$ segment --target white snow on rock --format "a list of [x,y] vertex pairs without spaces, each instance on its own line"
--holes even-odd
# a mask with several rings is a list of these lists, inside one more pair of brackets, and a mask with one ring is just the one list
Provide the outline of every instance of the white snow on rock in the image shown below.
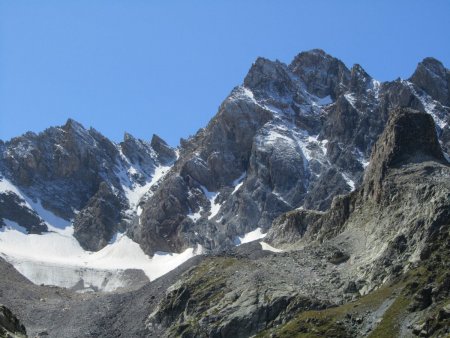
[[261,240],[260,244],[262,248],[262,250],[264,250],[274,252],[276,253],[283,252],[283,250],[275,248],[266,243],[262,241]]
[[147,256],[142,250],[139,245],[124,235],[119,235],[116,240],[97,252],[85,251],[74,237],[55,232],[45,233],[41,235],[27,234],[14,227],[7,221],[7,227],[0,230],[0,255],[12,264],[22,274],[36,284],[54,285],[69,288],[75,287],[82,279],[86,287],[107,291],[111,291],[125,286],[124,281],[120,277],[126,269],[141,269],[151,281],[170,271],[197,254],[201,254],[201,247],[196,251],[192,248],[186,249],[183,253],[177,254],[158,252],[152,257]]
[[211,206],[210,213],[208,217],[208,220],[212,218],[217,215],[218,211],[219,212],[222,205],[222,204],[216,202],[216,198],[218,195],[218,193],[216,192],[210,192],[206,187],[202,186],[201,187],[201,188],[203,192],[209,201]]
[[43,284],[71,288],[82,283],[85,289],[112,291],[118,288],[126,286],[127,281],[124,274],[125,269],[141,269],[149,279],[153,280],[172,270],[193,256],[203,253],[200,245],[196,250],[189,248],[181,253],[170,253],[158,252],[152,257],[147,256],[142,250],[138,244],[125,235],[119,233],[110,244],[97,252],[91,252],[83,249],[73,235],[73,227],[70,222],[59,217],[42,207],[40,201],[36,202],[26,196],[8,180],[1,178],[0,183],[0,191],[11,191],[25,200],[28,207],[36,212],[47,224],[49,231],[40,235],[27,233],[25,229],[16,223],[6,219],[3,220],[6,225],[0,229],[0,256],[9,262],[21,273],[35,284]]
[[380,98],[379,97],[379,94],[381,85],[380,81],[373,79],[372,79],[369,90],[372,91],[376,99]]
[[440,117],[439,114],[438,110],[435,108],[438,106],[438,102],[432,99],[431,96],[427,95],[426,93],[420,94],[417,92],[414,86],[411,82],[407,81],[405,81],[409,88],[410,88],[414,95],[418,97],[422,104],[426,112],[432,116],[436,125],[441,129],[445,128],[447,126],[447,122]]
[[167,174],[171,168],[171,166],[164,166],[160,165],[155,167],[152,177],[147,180],[145,184],[141,185],[136,182],[132,179],[133,175],[143,171],[141,169],[136,167],[130,163],[120,150],[120,155],[128,167],[119,166],[116,173],[121,181],[122,188],[129,203],[131,210],[135,210],[143,196],[150,190],[150,188],[163,178]]
[[344,96],[349,103],[350,103],[352,107],[356,109],[355,105],[356,101],[356,99],[352,93],[347,93],[345,94],[344,95]]
[[203,208],[200,207],[199,211],[195,213],[190,212],[187,216],[188,217],[194,222],[195,222],[201,218],[201,213],[203,212]]
[[244,172],[241,176],[234,181],[233,182],[234,189],[231,194],[233,194],[237,192],[242,186],[244,182],[245,176],[246,178],[246,172]]
[[349,176],[344,173],[341,173],[342,176],[351,189],[351,191],[354,191],[355,189],[355,183],[352,179],[351,180]]
[[265,237],[267,235],[264,233],[262,233],[262,229],[260,228],[256,228],[256,229],[243,235],[244,236],[237,237],[234,241],[237,246],[241,245],[242,244],[247,243],[261,239]]
[[316,102],[317,102],[317,105],[321,105],[319,106],[331,104],[333,102],[330,95],[329,95],[327,96],[326,96],[322,98],[318,98]]

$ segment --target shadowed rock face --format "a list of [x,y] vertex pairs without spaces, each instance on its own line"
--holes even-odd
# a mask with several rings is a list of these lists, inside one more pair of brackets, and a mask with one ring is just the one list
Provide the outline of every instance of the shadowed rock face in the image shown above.
[[162,165],[167,165],[174,162],[176,158],[176,153],[174,149],[169,146],[166,142],[157,135],[154,134],[152,137],[151,142],[150,144],[152,148],[157,154],[157,158]]
[[429,57],[420,62],[412,77],[411,75],[410,81],[429,94],[434,99],[440,102],[444,105],[449,106],[450,104],[450,74],[449,70],[445,68],[441,62],[433,58]]
[[375,144],[371,158],[371,163],[368,168],[364,182],[364,194],[373,196],[378,200],[381,195],[381,191],[384,179],[389,168],[398,168],[406,165],[410,163],[419,163],[427,161],[437,161],[443,163],[447,163],[443,155],[436,133],[432,117],[428,114],[422,113],[408,109],[397,109],[392,114],[378,142]]
[[77,214],[73,222],[74,228],[74,236],[85,250],[94,251],[98,251],[108,244],[108,243],[118,231],[124,231],[124,224],[121,224],[121,211],[123,208],[121,202],[106,183],[102,182],[97,193],[91,198],[81,212]]
[[6,307],[0,304],[0,337],[18,337],[18,338],[22,337],[26,337],[26,330],[24,326],[20,322],[16,316]]
[[24,205],[25,201],[18,196],[12,192],[6,191],[8,192],[0,193],[0,215],[2,215],[2,220],[0,220],[0,227],[4,225],[3,218],[14,222],[27,229],[28,233],[33,234],[39,234],[47,230],[46,224],[42,221],[38,215]]

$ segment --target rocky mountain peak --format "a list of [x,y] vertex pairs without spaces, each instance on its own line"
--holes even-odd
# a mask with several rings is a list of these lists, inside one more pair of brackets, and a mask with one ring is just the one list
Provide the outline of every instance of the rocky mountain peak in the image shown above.
[[350,76],[350,90],[355,93],[362,93],[372,86],[372,77],[363,69],[361,65],[357,64],[354,64],[350,71],[351,75]]
[[305,83],[308,91],[313,94],[319,97],[324,97],[329,95],[334,99],[338,96],[349,82],[350,72],[344,63],[319,49],[312,49],[314,50],[303,52],[297,55],[289,66],[289,69]]
[[78,122],[71,118],[68,118],[66,122],[62,127],[62,129],[68,132],[71,131],[82,131],[87,132],[87,131],[82,124]]
[[177,156],[175,150],[168,145],[162,138],[155,134],[153,134],[150,144],[153,149],[156,153],[157,155],[158,161],[164,165],[174,162]]
[[272,61],[262,57],[258,57],[256,61],[252,65],[247,75],[244,80],[244,86],[250,89],[257,96],[267,94],[278,97],[284,97],[296,91],[296,87],[290,75],[286,65],[279,61]]
[[436,133],[435,124],[432,117],[428,114],[407,108],[398,108],[391,113],[384,131],[373,148],[369,167],[365,175],[365,195],[372,195],[379,196],[381,187],[388,168],[396,168],[409,163],[417,163],[427,161],[435,161],[443,163],[447,163],[442,152]]
[[450,73],[439,60],[431,57],[426,57],[423,61],[419,63],[415,71],[409,80],[430,95],[434,99],[441,102],[445,105],[450,106]]

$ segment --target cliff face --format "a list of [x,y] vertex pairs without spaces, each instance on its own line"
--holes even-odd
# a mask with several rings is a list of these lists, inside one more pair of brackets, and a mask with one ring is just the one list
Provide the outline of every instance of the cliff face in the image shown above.
[[[373,149],[369,165],[360,188],[348,195],[336,197],[330,209],[322,214],[306,210],[292,211],[276,220],[266,239],[275,246],[304,243],[324,243],[329,241],[339,246],[345,246],[349,254],[354,255],[352,266],[367,281],[374,280],[366,286],[366,291],[396,274],[392,271],[399,267],[403,270],[420,257],[437,232],[444,231],[448,224],[448,215],[450,208],[450,186],[447,179],[450,172],[450,168],[443,154],[437,137],[433,120],[428,114],[403,108],[392,112],[385,129]],[[371,268],[364,272],[363,265],[370,264]]]

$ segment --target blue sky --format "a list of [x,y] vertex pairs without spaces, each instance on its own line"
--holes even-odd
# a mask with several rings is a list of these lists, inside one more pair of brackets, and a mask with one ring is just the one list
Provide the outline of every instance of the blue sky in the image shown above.
[[49,126],[63,124],[70,116],[88,127],[92,126],[115,141],[120,141],[125,131],[148,141],[154,132],[176,146],[180,137],[188,137],[206,124],[233,87],[240,84],[255,58],[261,56],[289,63],[298,52],[315,48],[321,48],[344,61],[349,66],[358,62],[373,76],[380,80],[392,80],[398,77],[409,78],[420,60],[427,56],[434,56],[450,68],[450,1],[401,0],[393,1],[336,0],[294,1],[257,0],[179,1],[117,1],[113,0],[33,1],[0,0],[0,139],[6,140],[30,130],[38,132]]

